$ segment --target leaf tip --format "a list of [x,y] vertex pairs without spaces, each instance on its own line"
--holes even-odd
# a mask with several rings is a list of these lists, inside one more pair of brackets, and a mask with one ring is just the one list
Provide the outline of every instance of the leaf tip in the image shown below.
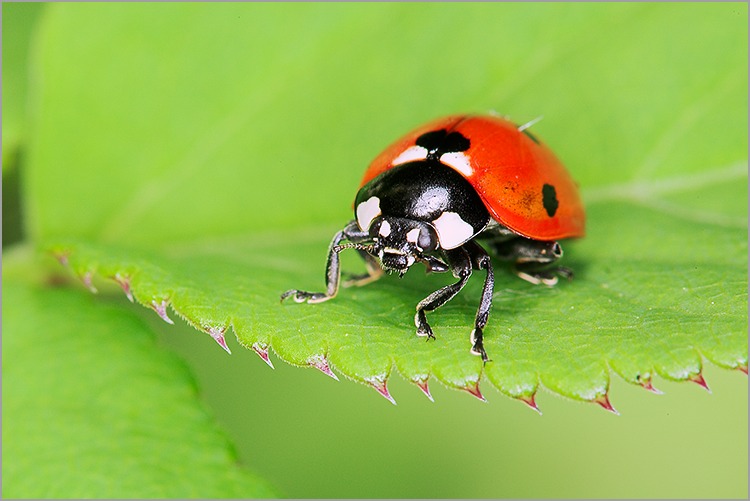
[[481,401],[486,403],[487,400],[482,394],[479,387],[479,381],[475,381],[471,382],[467,382],[466,386],[459,388],[469,393]]
[[313,355],[307,359],[308,365],[317,369],[337,381],[339,381],[339,379],[334,372],[333,374],[328,361],[325,355]]
[[746,375],[748,375],[748,364],[746,363],[743,364],[741,363],[737,365],[736,369],[742,372]]
[[417,386],[430,401],[434,403],[434,399],[431,394],[428,385],[427,378],[421,379],[412,380],[413,383],[417,385]]
[[84,285],[94,294],[98,293],[98,289],[93,285],[93,272],[89,270],[80,275],[80,278]]
[[665,393],[664,392],[653,386],[651,378],[642,378],[638,381],[642,388],[643,388],[655,394],[659,395],[663,395]]
[[607,393],[605,393],[597,397],[592,401],[599,405],[606,410],[618,416],[621,414],[612,406]]
[[270,368],[275,369],[273,364],[269,357],[268,345],[262,344],[255,342],[251,347]]
[[120,285],[128,300],[132,303],[134,302],[134,298],[132,292],[130,282],[130,277],[121,274],[121,273],[117,272],[113,277],[111,277],[114,281]]
[[167,310],[168,300],[164,299],[160,301],[154,299],[150,304],[151,308],[168,324],[174,325],[174,321],[167,315]]
[[52,250],[51,253],[52,255],[62,266],[67,267],[69,266],[69,256],[70,252],[67,250]]
[[535,399],[536,393],[532,393],[531,395],[521,396],[517,397],[517,399],[524,403],[540,415],[542,415],[541,411],[536,403]]
[[229,354],[231,355],[231,351],[227,345],[226,340],[224,334],[226,330],[226,326],[222,327],[208,327],[206,330],[211,337]]
[[387,379],[384,375],[380,377],[366,378],[365,382],[373,387],[381,395],[393,404],[397,406],[397,403],[390,393],[387,387]]
[[707,383],[701,372],[698,373],[690,376],[687,379],[692,382],[697,384],[703,388],[710,394],[713,393],[707,384]]

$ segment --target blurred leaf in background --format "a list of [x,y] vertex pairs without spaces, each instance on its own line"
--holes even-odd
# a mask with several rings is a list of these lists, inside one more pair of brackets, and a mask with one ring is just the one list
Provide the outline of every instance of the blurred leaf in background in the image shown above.
[[4,246],[20,241],[23,235],[23,217],[19,192],[20,188],[20,173],[17,167],[21,160],[22,150],[21,146],[27,130],[27,115],[25,111],[27,95],[29,48],[32,30],[36,23],[43,7],[42,2],[25,5],[11,4],[3,7],[3,15],[13,22],[3,22],[2,39],[2,61],[3,71],[2,94],[2,241]]
[[[608,385],[608,356],[629,362],[610,367],[632,383],[644,367],[678,380],[701,372],[701,354],[728,368],[747,363],[747,246],[747,6],[739,4],[138,4],[46,6],[36,29],[29,71],[29,122],[22,145],[23,197],[30,245],[76,237],[89,258],[73,263],[78,272],[111,270],[113,255],[133,263],[132,247],[148,248],[159,257],[137,262],[153,285],[171,274],[170,263],[181,262],[182,281],[168,280],[165,288],[134,291],[146,303],[152,293],[184,294],[195,318],[224,321],[222,300],[236,308],[235,294],[258,306],[247,314],[249,329],[265,330],[296,364],[331,340],[324,329],[332,311],[397,333],[409,322],[408,311],[436,282],[414,276],[373,289],[348,291],[327,309],[272,308],[262,302],[273,290],[318,283],[329,234],[349,218],[351,198],[365,164],[389,141],[420,122],[446,113],[496,109],[521,122],[545,114],[535,129],[563,159],[581,185],[590,215],[589,237],[567,248],[580,280],[557,290],[530,289],[504,279],[494,312],[496,347],[516,356],[488,376],[502,389],[513,385],[502,377],[519,374],[573,397],[575,384]],[[710,400],[695,389],[663,382],[667,397],[651,397],[616,381],[621,419],[545,397],[542,420],[493,393],[489,407],[434,388],[438,408],[394,378],[391,391],[402,395],[395,409],[357,387],[280,366],[274,374],[243,350],[228,360],[189,330],[183,337],[148,316],[145,321],[169,345],[188,359],[219,422],[238,446],[240,459],[292,497],[327,497],[747,497],[747,382],[715,369],[708,374],[716,393]],[[475,287],[451,309],[433,316],[452,352],[465,354]],[[391,345],[377,351],[374,331],[349,345],[379,356],[368,360],[374,370],[389,365]],[[594,332],[603,317],[612,321],[608,347],[603,351]],[[270,330],[288,324],[322,333],[292,338]],[[426,348],[406,331],[402,342],[417,354]],[[28,348],[41,360],[54,348],[43,342]],[[4,489],[32,471],[18,468],[8,481],[4,465]],[[23,330],[4,332],[3,376],[8,373],[5,345]],[[633,342],[620,345],[621,325],[632,325]],[[10,269],[21,280],[31,271],[17,260]],[[525,353],[525,341],[536,336],[537,353]],[[216,269],[229,278],[206,287]],[[132,306],[107,297],[114,311]],[[104,495],[131,497],[139,494],[124,489]],[[3,4],[3,27],[15,12]],[[88,495],[72,488],[60,496]],[[469,376],[481,367],[470,358]],[[577,325],[587,332],[570,338]],[[26,310],[12,302],[15,316]]]
[[26,116],[25,109],[27,94],[28,62],[29,48],[32,30],[43,7],[42,2],[29,5],[10,4],[3,8],[3,14],[8,15],[11,22],[3,23],[2,43],[3,79],[2,93],[3,115],[2,139],[3,147],[3,174],[11,167],[17,163],[14,158],[26,133]]
[[136,498],[197,497],[215,498],[272,497],[277,493],[260,480],[237,466],[235,455],[227,437],[196,397],[195,381],[185,366],[173,355],[154,348],[153,332],[140,320],[118,306],[107,305],[67,289],[41,284],[31,284],[3,275],[3,330],[12,334],[3,337],[3,496],[10,498],[106,498],[118,493]]

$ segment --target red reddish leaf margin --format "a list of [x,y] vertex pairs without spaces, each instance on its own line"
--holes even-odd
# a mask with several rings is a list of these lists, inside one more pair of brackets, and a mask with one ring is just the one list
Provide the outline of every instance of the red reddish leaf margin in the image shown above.
[[[172,292],[157,293],[147,297],[142,296],[134,277],[144,278],[153,272],[152,278],[169,276],[162,269],[148,266],[136,259],[128,266],[117,260],[102,260],[99,254],[95,259],[91,256],[81,256],[74,252],[75,245],[56,245],[44,248],[65,267],[69,269],[92,294],[100,292],[94,283],[95,275],[116,283],[131,302],[136,302],[151,309],[168,324],[175,324],[169,314],[169,308],[191,326],[211,336],[223,350],[232,354],[226,343],[225,335],[231,324],[229,320],[219,324],[192,317],[173,305],[181,287],[174,287]],[[510,387],[484,374],[500,392],[523,403],[542,415],[535,398],[542,383],[538,374],[535,384]],[[616,415],[620,414],[612,404],[609,395],[609,378],[606,385],[584,394],[564,393],[548,387],[550,391],[575,400],[593,403]],[[390,372],[372,375],[363,375],[341,371],[348,379],[370,386],[391,403],[397,404],[387,387]],[[305,366],[314,368],[339,382],[326,353],[318,353],[308,356],[303,363],[273,351],[283,361],[295,366]],[[450,381],[437,375],[436,379],[447,387],[464,391],[483,402],[487,402],[479,386],[483,373],[481,369],[477,375],[468,375],[462,382]],[[679,374],[659,374],[673,381],[689,381],[712,393],[702,372],[702,363],[696,369]],[[654,386],[651,373],[641,373],[631,377],[608,367],[609,373],[614,372],[630,383],[638,385],[654,394],[660,395],[664,393]],[[273,348],[269,340],[259,340],[248,346],[237,336],[238,343],[254,351],[269,367],[274,368],[269,353]],[[434,401],[429,386],[430,375],[425,374],[405,378],[417,386],[430,401]],[[748,375],[748,365],[746,357],[729,367]]]

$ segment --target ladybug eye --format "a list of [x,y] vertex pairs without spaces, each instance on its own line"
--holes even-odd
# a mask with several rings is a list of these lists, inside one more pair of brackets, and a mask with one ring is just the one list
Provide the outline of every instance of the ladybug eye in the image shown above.
[[376,240],[381,237],[385,237],[389,236],[391,231],[391,227],[387,220],[380,217],[376,217],[372,222],[369,228],[369,233],[372,238]]
[[417,245],[424,251],[430,251],[435,249],[436,245],[436,240],[429,230],[425,228],[420,230]]
[[428,226],[424,226],[411,230],[407,236],[407,240],[408,240],[415,244],[420,251],[431,251],[437,249],[437,236],[433,230]]

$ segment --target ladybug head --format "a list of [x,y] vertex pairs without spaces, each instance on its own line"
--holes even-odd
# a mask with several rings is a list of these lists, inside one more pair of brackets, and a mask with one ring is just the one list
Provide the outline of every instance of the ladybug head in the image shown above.
[[367,251],[379,259],[384,270],[389,271],[395,271],[403,274],[417,261],[424,261],[426,257],[422,254],[433,251],[438,247],[438,237],[433,227],[426,223],[409,219],[384,216],[378,216],[372,222],[368,231],[373,244]]

